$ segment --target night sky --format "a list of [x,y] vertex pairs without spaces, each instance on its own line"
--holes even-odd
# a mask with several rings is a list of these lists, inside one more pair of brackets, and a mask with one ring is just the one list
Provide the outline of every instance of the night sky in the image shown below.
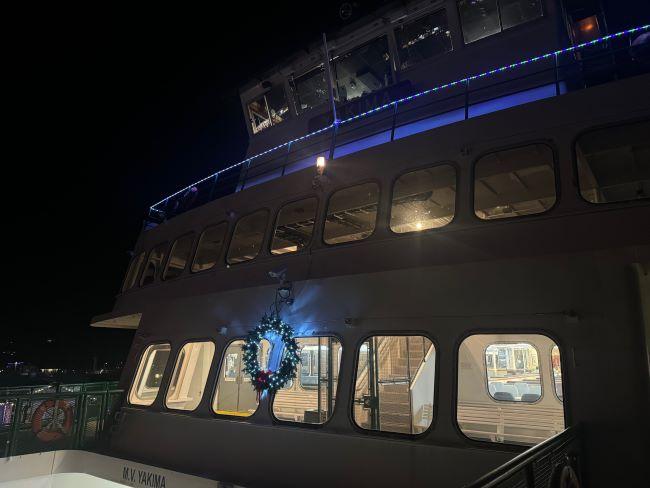
[[[3,70],[10,87],[4,91],[8,144],[4,152],[4,257],[9,270],[1,319],[0,353],[10,341],[19,358],[44,367],[89,368],[93,357],[113,363],[124,360],[134,333],[127,331],[89,328],[91,316],[110,312],[148,205],[227,164],[241,160],[246,150],[246,131],[237,91],[241,84],[342,24],[338,14],[340,2],[255,4],[251,2],[229,2],[229,11],[183,6],[168,7],[160,2],[149,8],[119,7],[109,3],[78,6],[28,4],[21,12],[5,12],[3,26],[5,33]],[[385,1],[360,0],[355,12],[358,16]],[[620,8],[620,25],[638,25],[637,19],[626,18],[626,8]]]

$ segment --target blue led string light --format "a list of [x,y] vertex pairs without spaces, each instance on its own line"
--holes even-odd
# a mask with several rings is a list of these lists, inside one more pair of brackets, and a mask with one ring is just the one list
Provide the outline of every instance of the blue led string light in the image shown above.
[[329,130],[339,125],[343,125],[357,120],[422,96],[428,95],[452,87],[467,83],[471,81],[518,68],[535,62],[575,51],[613,39],[650,29],[650,24],[640,26],[611,34],[580,44],[540,55],[518,62],[496,68],[450,82],[404,97],[342,120],[337,120],[327,126],[302,136],[283,143],[220,170],[204,178],[185,187],[151,206],[149,210],[156,211],[157,206],[168,201],[191,188],[219,175],[240,166],[247,164],[256,159],[275,151],[286,147],[294,143],[300,142]]

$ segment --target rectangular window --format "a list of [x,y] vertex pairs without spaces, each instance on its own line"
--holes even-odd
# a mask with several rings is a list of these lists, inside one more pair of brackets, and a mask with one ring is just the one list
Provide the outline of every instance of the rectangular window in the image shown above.
[[428,338],[421,336],[372,336],[361,344],[359,352],[353,405],[353,420],[362,429],[409,434],[418,434],[426,431],[432,423],[434,412],[435,362],[435,348]]
[[407,173],[399,177],[394,183],[391,210],[390,227],[393,232],[399,233],[416,232],[428,229],[443,227],[453,220],[455,211],[456,189],[456,170],[450,165],[441,165]]
[[282,254],[300,251],[310,243],[313,232],[317,207],[317,198],[308,198],[296,202],[290,203],[282,207],[278,213],[271,249],[272,254]]
[[[243,353],[242,348],[244,340],[235,340],[230,343],[225,352],[221,366],[217,388],[213,403],[213,409],[216,414],[247,417],[255,413],[258,407],[257,394],[251,383],[250,376],[244,373],[242,357]],[[271,350],[271,345],[268,340],[262,339],[258,359],[261,369],[267,369],[268,361]]]
[[136,283],[138,275],[144,262],[145,254],[144,252],[141,252],[131,260],[122,289],[123,292],[134,287]]
[[554,345],[551,351],[551,366],[552,370],[555,393],[559,400],[563,402],[562,376],[561,365],[561,361],[559,349],[557,345]]
[[185,269],[189,259],[194,239],[194,235],[190,234],[177,239],[172,246],[166,268],[164,274],[163,279],[170,279],[178,277],[182,274]]
[[332,195],[329,201],[324,227],[324,242],[328,244],[334,244],[362,240],[370,236],[375,229],[379,197],[379,186],[375,183],[366,183],[337,191]]
[[580,193],[585,200],[592,203],[607,203],[642,199],[650,197],[650,130],[650,120],[636,123],[594,130],[579,136],[575,146]]
[[156,344],[148,347],[145,351],[141,359],[129,397],[130,404],[149,406],[154,402],[161,384],[166,365],[169,358],[171,348],[169,344]]
[[158,245],[151,250],[148,257],[147,263],[141,277],[140,285],[145,286],[154,282],[159,275],[160,270],[162,266],[164,254],[167,244],[163,243]]
[[289,115],[289,109],[283,85],[277,85],[272,87],[269,91],[248,103],[248,111],[253,133],[256,134],[270,127],[278,124],[285,120]]
[[206,341],[185,344],[178,357],[166,397],[166,406],[171,409],[191,411],[197,408],[203,395],[208,374],[212,363],[215,347],[212,342]]
[[544,144],[531,144],[525,146],[491,153],[480,158],[475,164],[474,205],[475,215],[484,220],[507,218],[546,212],[553,206],[556,200],[556,188],[553,153],[550,147]]
[[514,26],[533,20],[542,16],[542,0],[459,0],[458,4],[464,40],[467,44],[492,35]]
[[319,106],[329,101],[329,96],[324,65],[321,65],[300,76],[290,78],[290,85],[292,89],[296,109],[299,114],[306,110]]
[[388,41],[386,35],[372,41],[338,57],[334,62],[334,69],[338,96],[337,97],[340,102],[350,101],[386,87],[392,83],[392,79]]
[[228,226],[227,222],[223,222],[219,224],[207,227],[201,234],[192,266],[192,272],[197,272],[206,270],[212,268],[217,262],[223,247]]
[[558,347],[549,337],[537,334],[481,334],[468,337],[460,345],[458,359],[458,390],[457,421],[462,432],[470,438],[492,442],[534,445],[564,430],[564,413],[562,403],[554,393],[548,393],[554,389],[552,350]]
[[301,362],[298,373],[298,379],[276,393],[273,403],[273,414],[280,420],[317,424],[325,423],[331,416],[334,408],[339,374],[339,369],[342,350],[340,342],[335,337],[314,337],[310,338],[297,338]]
[[395,34],[401,69],[404,69],[417,64],[422,61],[450,51],[452,50],[451,34],[448,28],[446,10],[440,10],[402,25],[395,29]]
[[254,259],[259,253],[262,247],[269,215],[268,210],[260,210],[256,212],[240,218],[235,227],[228,251],[227,258],[228,264],[234,264]]

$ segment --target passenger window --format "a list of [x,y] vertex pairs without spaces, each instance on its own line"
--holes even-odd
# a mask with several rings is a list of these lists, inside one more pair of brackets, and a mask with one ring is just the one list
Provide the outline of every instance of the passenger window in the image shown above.
[[164,274],[163,279],[170,279],[175,278],[181,275],[185,269],[188,260],[190,255],[194,237],[194,235],[190,234],[177,239],[172,246],[166,268]]
[[428,338],[421,336],[372,336],[361,344],[359,351],[354,397],[353,416],[355,423],[363,429],[410,434],[418,434],[424,432],[432,423],[434,412],[435,362],[435,348]]
[[212,361],[215,349],[213,342],[206,341],[185,344],[178,356],[166,398],[166,406],[171,409],[191,411],[197,408],[201,400]]
[[394,184],[391,210],[390,227],[393,232],[400,233],[415,232],[445,226],[453,219],[455,211],[456,187],[456,171],[451,165],[441,165],[407,173],[398,178]]
[[460,0],[458,4],[464,40],[466,44],[492,35],[514,26],[533,20],[542,16],[542,0]]
[[556,201],[556,187],[552,148],[544,144],[532,144],[525,146],[491,153],[480,158],[475,165],[474,198],[474,212],[480,218],[486,220],[505,218],[542,213],[550,209]]
[[346,242],[362,240],[370,236],[375,229],[379,195],[379,186],[375,183],[367,183],[337,191],[330,197],[324,228],[324,242],[328,244],[336,244]]
[[556,344],[551,350],[551,363],[553,378],[555,393],[559,400],[563,402],[562,376],[561,367],[561,361],[559,349]]
[[340,360],[342,348],[340,342],[335,337],[325,337],[297,338],[301,362],[299,368],[298,381],[293,381],[276,393],[273,403],[273,415],[280,420],[303,423],[318,424],[324,423],[331,417],[335,404],[339,373]]
[[278,124],[285,120],[289,114],[289,109],[283,85],[274,85],[267,93],[248,103],[248,111],[253,133],[256,134],[270,127]]
[[259,210],[259,211],[241,218],[237,223],[235,228],[228,252],[227,259],[228,264],[234,264],[254,259],[259,253],[261,249],[267,224],[269,214],[267,210]]
[[446,10],[440,10],[402,25],[395,29],[395,33],[401,69],[405,69],[431,57],[448,52],[452,50],[451,34],[448,28]]
[[130,289],[134,287],[139,273],[141,268],[144,261],[145,253],[141,252],[131,260],[122,289],[124,291]]
[[144,270],[141,278],[140,285],[143,286],[153,283],[158,275],[159,271],[162,266],[164,253],[167,244],[163,243],[158,245],[151,250]]
[[317,207],[317,198],[308,198],[296,202],[290,203],[282,207],[278,213],[271,249],[272,254],[282,254],[300,251],[310,243],[312,237]]
[[576,143],[576,156],[580,191],[583,198],[592,203],[607,203],[642,199],[650,197],[650,125],[650,120],[636,123],[594,130],[580,136]]
[[[243,354],[242,348],[244,340],[235,340],[228,345],[223,358],[220,370],[216,393],[213,403],[213,409],[216,414],[247,417],[256,412],[258,405],[257,394],[251,383],[250,376],[244,373]],[[260,344],[258,361],[262,369],[267,369],[271,345],[268,340],[263,339]]]
[[290,85],[292,89],[296,109],[299,114],[306,110],[316,107],[328,102],[328,87],[325,76],[324,65],[321,65],[300,76],[290,79]]
[[562,402],[553,394],[545,394],[552,381],[552,350],[558,346],[549,338],[536,334],[481,334],[468,337],[460,345],[458,359],[458,388],[457,421],[462,432],[470,438],[494,442],[528,445],[536,444],[564,430],[564,414]]
[[165,369],[171,350],[170,344],[156,344],[148,347],[145,351],[141,359],[129,397],[130,404],[149,406],[154,402],[160,387]]
[[228,227],[226,221],[219,224],[207,227],[201,234],[192,266],[192,272],[197,272],[206,270],[212,268],[216,263],[221,253]]
[[366,95],[389,86],[392,82],[390,59],[387,36],[382,36],[372,41],[338,57],[334,63],[337,90],[339,102],[346,102]]

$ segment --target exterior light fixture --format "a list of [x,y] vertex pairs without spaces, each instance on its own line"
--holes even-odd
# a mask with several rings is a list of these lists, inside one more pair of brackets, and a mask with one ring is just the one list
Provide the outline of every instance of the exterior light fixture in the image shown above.
[[318,175],[321,176],[324,174],[326,165],[326,160],[324,156],[318,156],[316,162],[316,170]]

